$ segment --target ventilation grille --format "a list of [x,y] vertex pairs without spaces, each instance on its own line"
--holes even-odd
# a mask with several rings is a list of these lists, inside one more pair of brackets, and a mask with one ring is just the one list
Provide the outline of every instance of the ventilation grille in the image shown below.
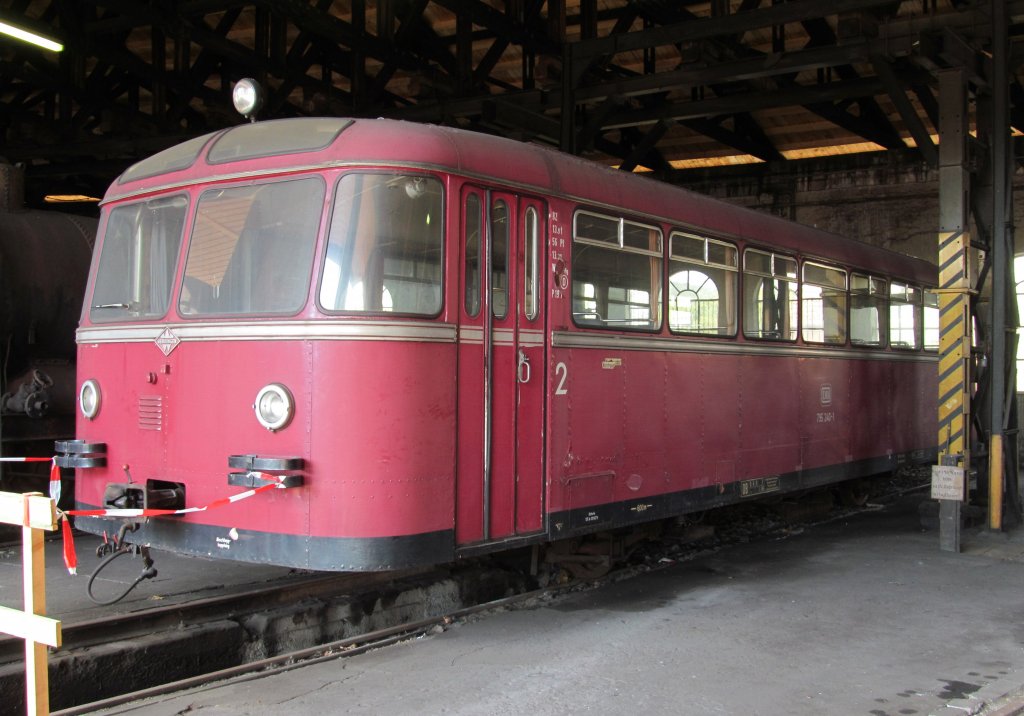
[[163,396],[140,396],[138,403],[138,420],[140,429],[147,430],[161,431],[163,419]]

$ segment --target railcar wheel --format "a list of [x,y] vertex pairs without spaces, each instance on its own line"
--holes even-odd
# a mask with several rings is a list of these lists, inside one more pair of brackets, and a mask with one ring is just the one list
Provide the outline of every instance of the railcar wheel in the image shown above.
[[572,578],[582,580],[599,578],[610,572],[615,565],[624,561],[646,540],[657,538],[661,533],[663,525],[660,521],[613,532],[603,532],[576,539],[562,540],[549,544],[545,552],[544,561],[557,567]]
[[609,540],[597,541],[590,539],[569,539],[553,542],[546,547],[544,561],[559,569],[571,579],[595,579],[608,573],[614,561],[612,557],[613,547]]
[[867,503],[870,493],[869,485],[866,481],[860,480],[849,480],[838,485],[836,489],[837,495],[841,504],[846,507],[862,507]]
[[558,565],[567,572],[573,579],[582,580],[596,579],[605,575],[611,570],[612,564],[612,560],[605,556],[599,556],[595,556],[574,561],[562,562]]

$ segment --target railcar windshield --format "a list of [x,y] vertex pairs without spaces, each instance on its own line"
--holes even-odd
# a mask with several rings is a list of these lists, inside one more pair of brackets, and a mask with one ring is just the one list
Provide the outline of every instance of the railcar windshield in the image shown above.
[[336,192],[319,300],[322,308],[330,312],[387,313],[434,316],[440,312],[442,303],[442,260],[443,238],[442,187],[438,180],[426,176],[352,173],[342,177]]
[[188,204],[186,196],[176,195],[116,207],[111,210],[106,224],[89,313],[92,322],[157,319],[165,314],[169,305]]
[[241,315],[296,312],[304,305],[308,292],[316,240],[324,204],[325,183],[316,176],[301,179],[206,190],[199,199],[187,256],[179,309],[183,315]]

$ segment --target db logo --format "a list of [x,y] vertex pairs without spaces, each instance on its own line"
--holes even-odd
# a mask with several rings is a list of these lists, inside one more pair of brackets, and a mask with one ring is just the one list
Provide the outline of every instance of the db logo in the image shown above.
[[823,384],[820,388],[820,404],[823,406],[831,405],[832,401],[832,386],[829,384]]

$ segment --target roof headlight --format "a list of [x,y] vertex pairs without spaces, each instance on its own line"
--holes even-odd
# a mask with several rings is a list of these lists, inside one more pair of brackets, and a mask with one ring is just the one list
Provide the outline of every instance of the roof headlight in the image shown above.
[[232,91],[232,99],[234,107],[242,116],[251,121],[255,121],[255,116],[263,104],[263,92],[261,86],[254,79],[246,78],[238,81]]
[[257,418],[261,425],[271,431],[280,430],[288,425],[294,415],[294,402],[290,391],[283,385],[279,383],[271,383],[262,388],[258,393],[253,407]]
[[100,408],[101,402],[101,394],[100,387],[97,381],[93,379],[88,379],[82,384],[79,394],[79,403],[80,409],[84,417],[90,420],[96,416]]

